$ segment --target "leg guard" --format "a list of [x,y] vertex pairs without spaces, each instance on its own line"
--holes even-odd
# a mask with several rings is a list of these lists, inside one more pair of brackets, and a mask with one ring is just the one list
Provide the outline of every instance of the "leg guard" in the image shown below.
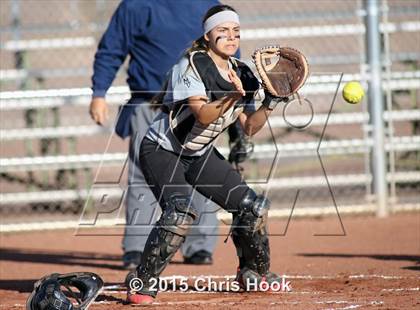
[[192,224],[197,216],[197,211],[192,208],[190,201],[190,196],[177,194],[173,194],[166,205],[161,217],[152,230],[149,236],[142,256],[142,260],[136,271],[128,275],[126,279],[126,284],[129,290],[134,288],[130,286],[130,280],[135,277],[141,279],[143,287],[135,292],[145,295],[156,296],[158,285],[153,289],[154,280],[150,279],[154,278],[158,281],[159,276],[170,261],[173,256],[182,244]]
[[243,198],[239,206],[239,213],[234,215],[232,234],[232,238],[236,248],[240,263],[239,268],[241,269],[246,268],[256,272],[261,275],[265,275],[269,271],[270,265],[270,255],[269,242],[267,234],[266,227],[269,206],[269,202],[264,196],[255,194],[250,188]]

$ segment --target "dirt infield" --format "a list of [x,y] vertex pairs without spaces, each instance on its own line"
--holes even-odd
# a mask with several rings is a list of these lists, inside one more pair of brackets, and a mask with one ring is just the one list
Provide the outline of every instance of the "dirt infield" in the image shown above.
[[[285,235],[271,237],[272,261],[272,270],[285,275],[292,288],[291,292],[264,293],[198,292],[193,290],[160,293],[152,309],[218,309],[222,307],[232,309],[286,308],[295,309],[360,309],[367,308],[394,309],[420,309],[420,213],[394,215],[386,220],[372,217],[344,217],[343,222],[346,235],[341,237],[342,231],[337,218],[301,219],[292,220]],[[36,279],[53,272],[92,271],[101,275],[106,282],[107,288],[89,309],[128,309],[133,308],[124,304],[124,292],[117,289],[116,285],[124,279],[126,272],[120,268],[120,236],[74,236],[74,230],[10,234],[1,235],[0,279],[0,309],[22,309]],[[164,276],[181,275],[189,277],[188,282],[193,284],[194,276],[206,275],[217,281],[236,272],[236,260],[232,242],[224,244],[221,236],[216,250],[213,265],[200,267],[182,264],[182,258],[178,253],[173,262],[164,272]],[[270,224],[270,233],[279,234],[285,231],[286,221],[272,220]],[[313,236],[322,233],[330,236]],[[222,233],[226,233],[226,227],[222,227]]]

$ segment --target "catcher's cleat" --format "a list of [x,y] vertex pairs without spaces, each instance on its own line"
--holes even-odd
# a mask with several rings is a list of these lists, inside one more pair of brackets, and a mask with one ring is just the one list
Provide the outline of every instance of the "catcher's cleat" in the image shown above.
[[241,269],[238,267],[237,272],[236,279],[235,279],[239,284],[240,287],[246,291],[249,291],[251,287],[254,283],[257,285],[259,284],[263,281],[265,281],[264,277],[263,277],[256,272],[246,267],[245,267]]
[[267,282],[270,284],[274,282],[282,283],[282,278],[277,274],[269,271],[265,276]]
[[123,265],[124,269],[131,270],[135,269],[141,262],[141,260],[142,252],[138,251],[128,251],[130,252],[125,252],[122,258],[123,262]]
[[154,299],[152,296],[140,294],[134,294],[128,293],[127,296],[127,301],[129,304],[144,305],[150,304],[153,303]]
[[192,255],[191,257],[184,257],[184,264],[201,265],[212,265],[213,263],[212,254],[209,252],[204,250],[200,250]]
[[280,276],[272,272],[268,272],[266,275],[261,275],[254,271],[246,267],[241,269],[238,267],[237,271],[236,280],[239,284],[240,288],[246,291],[271,291],[270,287],[272,283],[276,282],[281,283],[282,280]]

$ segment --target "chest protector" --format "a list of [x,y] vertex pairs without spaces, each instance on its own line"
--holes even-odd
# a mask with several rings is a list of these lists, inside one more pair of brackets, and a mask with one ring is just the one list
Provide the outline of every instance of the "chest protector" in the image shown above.
[[[235,59],[231,58],[232,67],[236,72],[242,82],[246,95],[242,98],[222,115],[209,125],[203,125],[197,121],[188,106],[188,99],[176,102],[169,114],[170,124],[171,131],[180,143],[183,148],[192,151],[198,151],[214,141],[225,129],[235,121],[244,109],[244,105],[253,99],[255,92],[259,87],[259,83],[250,69],[243,63]],[[220,99],[228,94],[229,92],[234,91],[234,86],[223,78],[220,74],[214,62],[207,53],[198,51],[190,54],[190,64],[191,68],[202,81],[204,85],[210,102]]]

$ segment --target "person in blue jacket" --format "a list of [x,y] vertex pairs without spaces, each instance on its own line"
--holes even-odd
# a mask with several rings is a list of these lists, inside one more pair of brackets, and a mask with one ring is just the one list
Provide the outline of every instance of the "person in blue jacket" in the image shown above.
[[[126,204],[126,224],[122,245],[124,253],[122,262],[127,269],[133,269],[139,264],[146,240],[154,223],[150,223],[156,211],[156,199],[148,187],[138,163],[139,146],[157,112],[150,108],[150,101],[161,89],[167,73],[195,38],[200,34],[202,18],[207,10],[219,2],[215,0],[202,0],[198,1],[182,0],[123,0],[114,13],[106,31],[101,39],[96,53],[93,67],[92,86],[93,94],[90,106],[90,115],[97,124],[103,125],[109,116],[105,96],[115,77],[117,72],[129,55],[129,61],[127,82],[131,92],[131,98],[128,103],[121,107],[116,125],[116,133],[122,138],[130,137],[128,190]],[[201,264],[210,264],[217,239],[218,222],[215,213],[217,209],[214,203],[198,193],[194,196],[193,203],[198,210],[208,210],[194,226],[181,249],[186,263]]]

